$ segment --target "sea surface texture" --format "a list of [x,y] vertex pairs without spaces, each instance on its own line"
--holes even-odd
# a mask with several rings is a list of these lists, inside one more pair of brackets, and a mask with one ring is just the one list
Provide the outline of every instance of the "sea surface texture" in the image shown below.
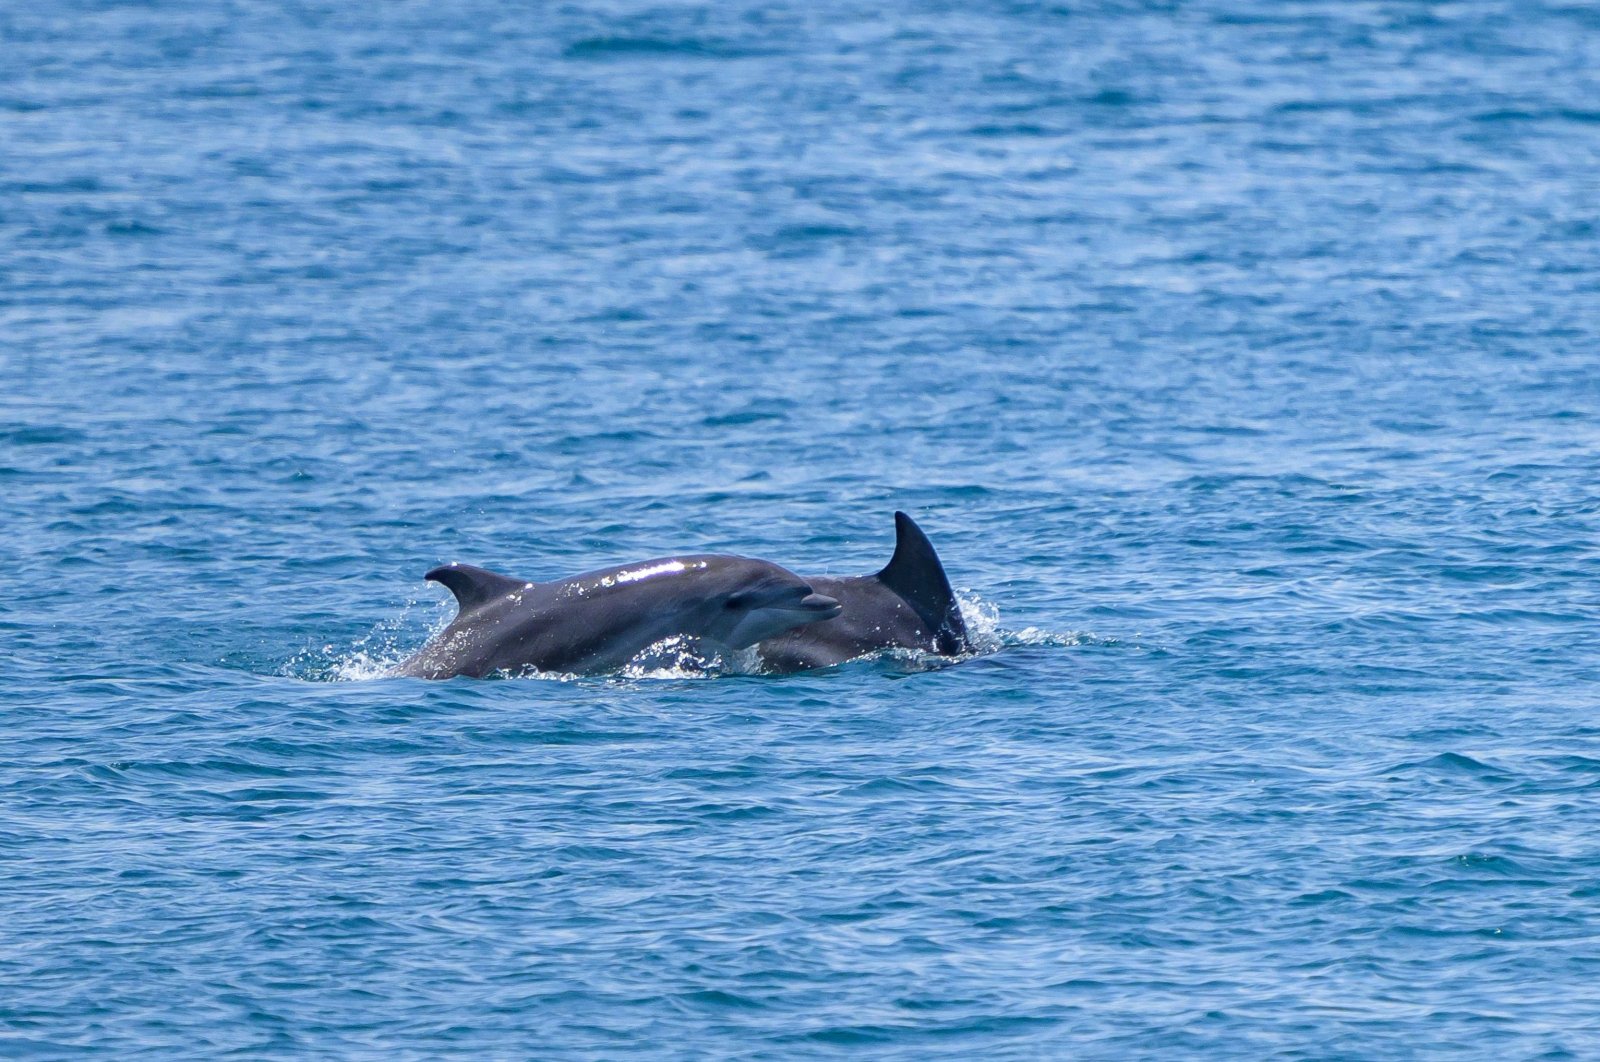
[[[1574,0],[907,3],[116,2],[0,6],[0,1056],[117,1058],[1586,1058],[1600,1050],[1600,8]],[[538,580],[682,551],[743,552],[813,575],[874,572],[890,554],[896,508],[914,514],[942,554],[985,652],[954,667],[892,657],[782,678],[649,662],[606,677],[428,681],[383,676],[454,612],[424,571],[455,559]]]

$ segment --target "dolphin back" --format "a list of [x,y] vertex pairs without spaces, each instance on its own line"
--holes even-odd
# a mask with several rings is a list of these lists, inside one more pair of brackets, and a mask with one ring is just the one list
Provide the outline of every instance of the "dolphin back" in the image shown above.
[[896,546],[890,561],[875,577],[880,583],[906,601],[936,635],[938,651],[946,655],[955,655],[969,648],[968,636],[958,603],[941,562],[929,539],[909,515],[899,511],[895,512]]

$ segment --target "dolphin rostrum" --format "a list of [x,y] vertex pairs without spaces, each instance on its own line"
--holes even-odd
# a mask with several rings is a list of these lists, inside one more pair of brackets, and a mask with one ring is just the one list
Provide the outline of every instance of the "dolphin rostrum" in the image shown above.
[[856,577],[807,579],[816,592],[839,600],[843,614],[825,623],[796,627],[761,641],[756,649],[764,671],[789,672],[830,666],[881,650],[903,648],[953,657],[967,653],[973,649],[960,610],[942,565],[928,538],[907,513],[895,512],[896,548],[888,564],[876,574]]
[[620,668],[650,646],[678,636],[709,653],[742,650],[797,626],[837,617],[841,606],[786,569],[764,561],[735,556],[706,554],[663,558],[598,570],[555,582],[527,582],[461,563],[429,570],[425,578],[443,584],[457,598],[458,614],[448,627],[392,673],[434,679],[529,671],[591,674]]

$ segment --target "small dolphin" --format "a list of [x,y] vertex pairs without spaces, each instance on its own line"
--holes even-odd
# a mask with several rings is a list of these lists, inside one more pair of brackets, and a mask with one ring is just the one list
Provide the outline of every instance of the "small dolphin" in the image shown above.
[[814,578],[807,580],[817,592],[839,600],[843,614],[827,622],[794,628],[760,642],[756,649],[764,671],[789,672],[830,666],[884,649],[905,648],[955,657],[973,649],[957,602],[942,565],[928,538],[907,514],[896,511],[896,548],[888,564],[874,575],[842,578]]
[[434,679],[534,669],[545,672],[591,674],[620,668],[649,646],[678,635],[710,651],[742,650],[797,626],[837,617],[841,606],[781,566],[738,556],[710,554],[670,557],[598,570],[555,582],[538,583],[512,578],[469,565],[451,564],[429,571],[425,578],[445,585],[457,599],[459,612],[450,625],[392,673]]

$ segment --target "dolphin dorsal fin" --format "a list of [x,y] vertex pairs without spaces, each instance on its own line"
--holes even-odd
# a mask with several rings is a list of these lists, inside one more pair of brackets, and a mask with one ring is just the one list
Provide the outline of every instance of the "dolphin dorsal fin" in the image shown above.
[[967,635],[957,601],[939,558],[927,536],[907,513],[897,511],[895,515],[896,531],[896,548],[889,562],[876,576],[880,583],[910,603],[941,643],[941,652],[956,652],[965,647]]
[[443,584],[456,597],[460,613],[464,613],[511,592],[532,585],[523,580],[516,579],[466,564],[453,563],[427,571],[425,579]]

